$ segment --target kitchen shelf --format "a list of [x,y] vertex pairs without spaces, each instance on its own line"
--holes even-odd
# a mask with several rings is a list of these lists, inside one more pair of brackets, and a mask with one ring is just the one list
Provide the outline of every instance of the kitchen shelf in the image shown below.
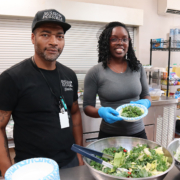
[[[169,51],[169,48],[152,48],[152,51]],[[180,48],[171,48],[170,51],[172,51],[176,52],[180,51]]]
[[[179,51],[180,53],[180,48],[171,48],[171,43],[175,44],[178,43],[180,44],[180,41],[171,41],[171,37],[169,37],[169,40],[164,40],[159,42],[155,41],[152,38],[150,41],[150,63],[148,64],[152,65],[152,51],[168,51],[168,68],[167,81],[167,85],[166,87],[167,91],[166,95],[168,98],[170,84],[169,83],[169,77],[170,71],[169,73],[170,61],[171,54],[172,50],[174,52],[178,51],[177,52]],[[153,45],[159,43],[160,45],[164,45],[162,47],[165,45],[169,48],[154,48]],[[176,85],[175,87],[177,87]]]
[[[172,85],[169,85],[169,88],[170,92],[175,93],[178,87],[179,89],[180,87],[180,85],[174,85],[176,86]],[[161,85],[161,88],[167,90],[167,85]]]
[[[169,87],[175,87],[180,88],[180,85],[169,85]],[[164,88],[165,85],[167,88],[167,85],[161,84]]]

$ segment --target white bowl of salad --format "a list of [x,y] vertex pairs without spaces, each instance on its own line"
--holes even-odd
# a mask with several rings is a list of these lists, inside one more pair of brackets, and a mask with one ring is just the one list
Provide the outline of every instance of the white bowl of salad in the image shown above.
[[120,117],[124,120],[129,122],[133,122],[138,121],[145,117],[148,113],[148,109],[144,106],[139,104],[125,104],[120,106],[115,110],[119,113],[119,117]]

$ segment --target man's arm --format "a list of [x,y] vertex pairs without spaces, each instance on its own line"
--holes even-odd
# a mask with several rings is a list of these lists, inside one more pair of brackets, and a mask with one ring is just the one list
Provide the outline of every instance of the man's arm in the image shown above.
[[[78,103],[79,102],[75,101],[72,106],[71,111],[72,120],[73,124],[73,134],[75,139],[75,143],[81,146],[83,145],[82,130],[82,123],[81,116]],[[78,159],[79,161],[79,165],[84,165],[82,158],[83,157],[79,154],[77,154]]]
[[5,131],[5,128],[10,118],[12,111],[6,111],[0,110],[0,168],[2,176],[4,177],[6,171],[12,164],[10,158],[8,147],[8,143],[7,138]]

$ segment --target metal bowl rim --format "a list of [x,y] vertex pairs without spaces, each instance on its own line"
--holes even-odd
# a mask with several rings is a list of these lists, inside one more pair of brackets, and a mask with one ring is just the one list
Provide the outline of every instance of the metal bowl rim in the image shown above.
[[[180,141],[180,137],[179,139],[175,139],[169,144],[167,148],[169,152],[169,146],[175,142],[178,141]],[[173,154],[173,159],[175,159],[179,164],[180,162],[180,161],[175,158]]]
[[[160,176],[165,175],[172,169],[175,163],[175,161],[172,154],[168,149],[153,141],[152,141],[145,139],[143,140],[145,140],[153,143],[159,146],[164,148],[169,152],[172,157],[172,163],[170,167],[165,171],[161,174],[154,176],[147,177],[143,178],[131,178],[134,179],[143,180],[147,179],[148,180],[148,179],[157,178]],[[117,178],[123,178],[124,180],[128,180],[130,179],[125,177],[121,177],[110,175],[109,175],[101,171],[96,170],[96,169],[91,166],[86,162],[85,157],[83,157],[83,160],[86,165],[92,170],[103,175],[108,176],[106,177]],[[98,142],[103,140],[105,139],[109,139],[118,137],[119,136],[114,136],[114,137],[103,138],[95,141],[91,143],[86,146],[87,148],[91,145]],[[128,138],[131,139],[129,138],[138,139],[143,139],[141,138],[133,137],[121,136],[120,137],[124,138]]]

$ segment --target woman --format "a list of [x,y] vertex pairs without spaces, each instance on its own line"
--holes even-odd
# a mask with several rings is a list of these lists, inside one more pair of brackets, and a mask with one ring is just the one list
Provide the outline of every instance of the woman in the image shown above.
[[[118,117],[118,112],[114,110],[119,106],[128,103],[134,103],[141,104],[149,108],[151,105],[151,100],[148,89],[149,90],[144,69],[136,57],[132,47],[132,44],[129,33],[125,25],[119,22],[110,22],[105,28],[99,38],[98,44],[99,57],[98,64],[91,68],[88,72],[85,79],[84,88],[84,100],[83,105],[85,114],[91,117],[96,118],[100,117],[103,119],[101,123],[99,135],[99,139],[102,138],[116,136],[130,136],[143,138],[147,139],[144,127],[143,120],[138,121],[134,122],[127,122]],[[99,109],[95,108],[96,98],[96,94],[98,94],[102,107]]]

